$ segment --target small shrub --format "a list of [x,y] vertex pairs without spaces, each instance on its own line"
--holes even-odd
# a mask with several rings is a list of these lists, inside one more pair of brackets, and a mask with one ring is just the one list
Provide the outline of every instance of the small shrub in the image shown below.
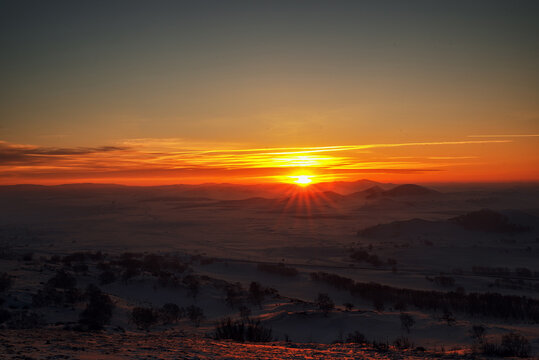
[[249,318],[251,314],[251,310],[248,307],[244,306],[240,306],[239,310],[240,314],[240,317],[245,321],[247,321]]
[[246,341],[255,342],[268,342],[273,340],[272,335],[272,328],[266,328],[261,325],[260,320],[256,321],[248,321],[246,329],[246,333],[245,337]]
[[409,349],[414,347],[414,344],[406,337],[400,337],[396,339],[395,339],[393,343],[393,344],[397,349],[402,350]]
[[192,305],[186,308],[186,314],[190,321],[197,327],[199,326],[201,321],[205,318],[204,315],[203,310],[199,307]]
[[249,298],[253,304],[260,306],[264,300],[265,294],[264,290],[261,284],[257,282],[251,282],[250,286],[249,287]]
[[131,318],[132,322],[136,325],[138,329],[147,330],[152,326],[156,324],[158,320],[158,316],[154,310],[150,308],[140,307],[136,307],[132,309]]
[[76,285],[76,279],[72,275],[68,273],[64,270],[59,270],[55,275],[55,276],[48,280],[47,285],[53,288],[68,289],[74,289]]
[[241,284],[242,283],[237,283],[233,284],[230,284],[225,287],[226,296],[225,299],[225,303],[232,308],[239,307],[243,302],[243,288]]
[[241,342],[245,341],[254,342],[268,342],[273,340],[272,335],[272,329],[263,327],[259,320],[255,321],[249,321],[246,323],[242,321],[232,321],[229,317],[219,323],[214,332],[214,338],[218,340],[224,339],[228,339]]
[[385,309],[385,305],[383,299],[379,297],[378,297],[373,300],[373,306],[376,311],[380,313],[384,311]]
[[373,341],[372,344],[373,348],[378,352],[384,353],[389,351],[389,346],[388,344],[383,342]]
[[484,342],[481,347],[482,355],[490,356],[513,357],[529,357],[532,351],[531,346],[529,342],[525,337],[520,334],[516,333],[510,333],[502,336],[501,342],[500,344],[494,343]]
[[444,312],[441,318],[441,320],[445,321],[449,327],[455,324],[456,322],[456,320],[452,312],[447,309],[444,309]]
[[327,293],[319,293],[316,299],[315,298],[315,303],[320,310],[324,313],[324,316],[328,316],[327,315],[330,311],[334,309],[335,305],[333,301],[329,296]]
[[163,323],[168,324],[177,322],[181,316],[180,308],[179,308],[177,304],[172,303],[168,303],[164,305],[163,306],[159,312],[160,317]]
[[360,249],[353,252],[350,256],[353,260],[359,261],[363,261],[369,263],[374,266],[379,266],[383,265],[383,261],[376,255],[369,254],[366,250],[364,250]]
[[470,334],[473,340],[478,343],[482,343],[484,342],[484,338],[486,334],[486,328],[482,325],[473,325],[470,331]]
[[400,316],[401,325],[402,329],[408,333],[410,333],[410,331],[415,322],[414,318],[410,315],[405,313],[401,313]]
[[232,340],[242,342],[245,340],[245,323],[238,321],[234,321],[230,318],[226,318],[228,319],[223,320],[219,323],[215,329],[214,334],[214,338],[217,340],[229,339]]
[[352,343],[363,344],[367,342],[365,336],[357,330],[353,332],[348,334],[346,341],[348,343]]
[[507,356],[528,357],[531,353],[531,346],[529,342],[525,337],[520,334],[516,333],[509,333],[502,336],[501,347],[506,357]]
[[79,323],[82,327],[83,330],[96,331],[103,329],[104,325],[109,324],[112,317],[112,313],[114,305],[109,296],[101,292],[101,290],[95,286],[91,285],[87,288],[86,295],[89,299],[86,309],[81,312],[79,319]]

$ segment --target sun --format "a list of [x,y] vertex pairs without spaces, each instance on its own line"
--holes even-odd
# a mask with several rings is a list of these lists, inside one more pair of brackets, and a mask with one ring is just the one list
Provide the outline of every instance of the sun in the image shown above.
[[307,175],[298,175],[300,176],[295,176],[293,177],[297,179],[293,182],[300,186],[304,187],[309,185],[312,181],[311,177]]

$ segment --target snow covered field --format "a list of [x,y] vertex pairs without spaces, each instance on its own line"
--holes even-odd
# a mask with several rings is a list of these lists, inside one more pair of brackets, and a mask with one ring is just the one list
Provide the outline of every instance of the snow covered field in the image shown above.
[[[39,352],[64,353],[77,358],[115,358],[135,349],[140,338],[148,337],[152,348],[129,354],[134,358],[189,356],[203,358],[235,358],[271,358],[280,353],[284,358],[337,358],[367,357],[386,358],[424,356],[423,348],[433,356],[458,356],[478,350],[483,343],[502,344],[502,336],[513,333],[526,339],[533,354],[539,354],[539,186],[510,185],[487,188],[402,186],[361,181],[354,183],[318,184],[302,190],[290,185],[246,186],[223,185],[140,187],[77,185],[46,187],[25,185],[0,187],[0,272],[11,286],[0,292],[3,328],[2,341],[4,349],[36,358],[45,358]],[[85,335],[73,345],[86,350],[53,347],[67,338],[81,333],[81,315],[92,301],[90,283],[111,300],[113,309],[101,335]],[[232,322],[258,322],[279,345],[265,345],[214,340],[217,326],[230,317]],[[150,319],[146,322],[134,319],[134,308],[150,309]],[[176,304],[179,312],[172,321],[165,305]],[[389,353],[372,350],[372,343],[390,345]],[[481,336],[472,336],[474,327],[485,331]],[[181,332],[181,342],[168,338]],[[30,339],[38,327],[39,341]]]

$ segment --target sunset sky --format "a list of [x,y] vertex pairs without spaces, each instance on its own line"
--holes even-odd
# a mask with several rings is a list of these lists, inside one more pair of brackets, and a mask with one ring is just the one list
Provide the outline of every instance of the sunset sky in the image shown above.
[[144,185],[215,182],[249,183],[282,181],[291,182],[303,175],[315,181],[370,179],[397,182],[539,181],[539,1],[77,1],[50,1],[0,0],[0,184],[98,182]]

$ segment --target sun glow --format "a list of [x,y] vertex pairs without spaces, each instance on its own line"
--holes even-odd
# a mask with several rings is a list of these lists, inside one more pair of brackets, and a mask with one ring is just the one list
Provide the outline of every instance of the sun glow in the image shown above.
[[307,175],[301,175],[292,177],[295,178],[294,183],[298,185],[303,187],[307,186],[312,183],[312,181],[311,176]]

